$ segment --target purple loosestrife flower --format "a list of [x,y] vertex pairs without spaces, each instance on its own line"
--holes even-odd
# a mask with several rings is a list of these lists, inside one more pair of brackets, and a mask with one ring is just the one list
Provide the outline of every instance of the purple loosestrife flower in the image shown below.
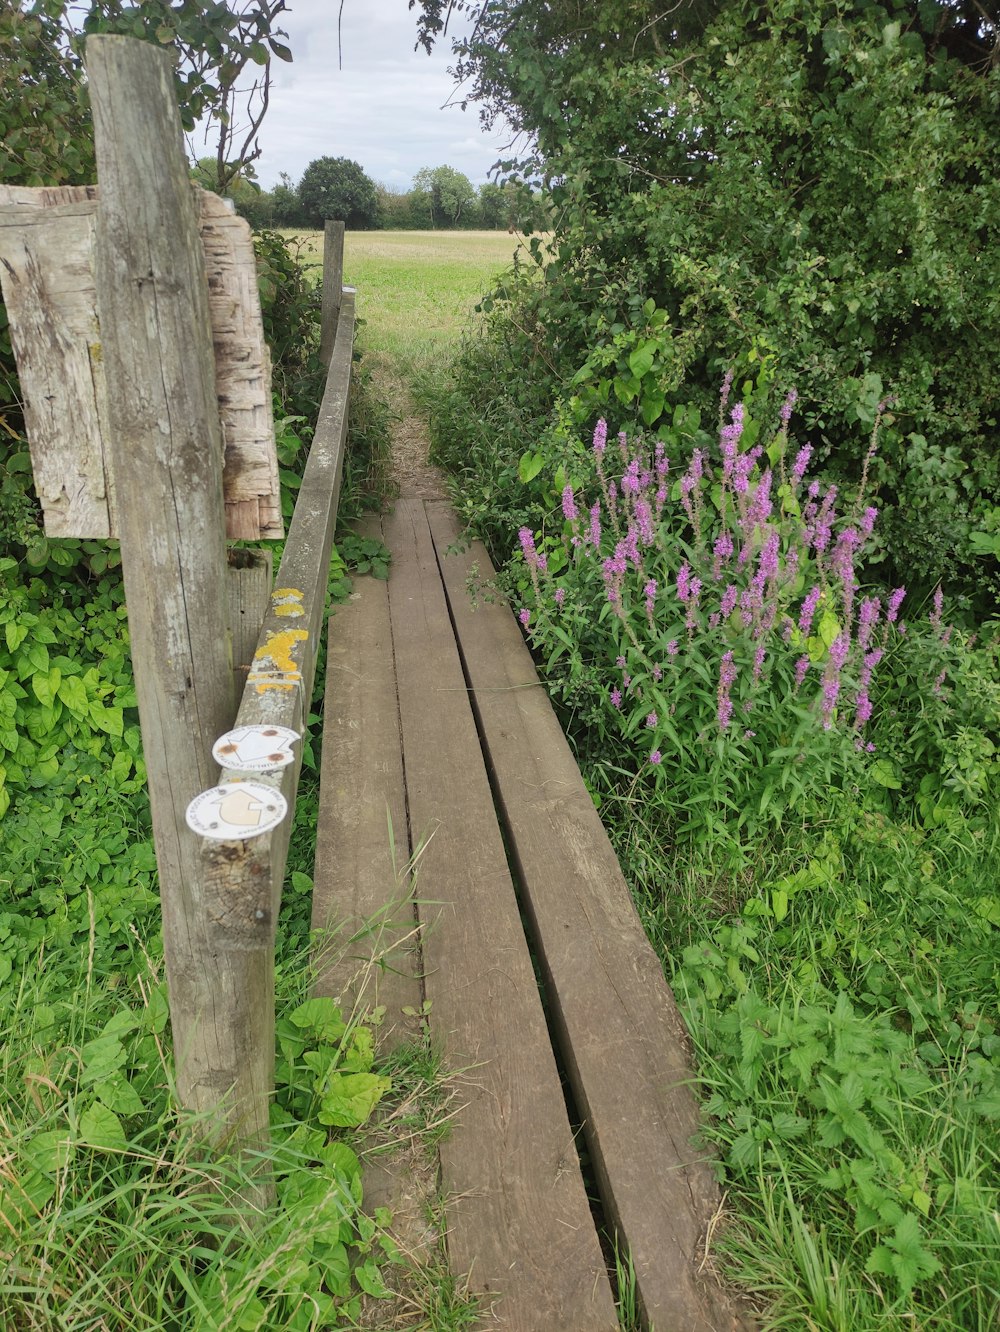
[[625,656],[620,656],[616,658],[616,665],[620,670],[625,670],[627,664]]
[[736,463],[739,443],[744,427],[744,408],[742,403],[738,403],[732,408],[731,423],[723,428],[720,435],[720,446],[723,462],[723,484],[733,475]]
[[687,602],[691,595],[691,570],[686,562],[681,565],[678,572],[676,583],[678,599],[683,603]]
[[665,445],[661,442],[657,442],[655,449],[655,470],[657,477],[661,479],[667,475],[670,464],[665,452]]
[[530,528],[525,527],[519,528],[519,540],[523,555],[526,562],[530,567],[534,567],[537,559],[533,533]]
[[732,651],[727,651],[720,660],[720,665],[717,695],[717,722],[720,729],[727,729],[732,719],[733,707],[730,692],[737,675],[737,670],[734,663]]
[[679,650],[678,640],[672,639],[666,645],[665,651],[669,657],[677,657]]
[[745,496],[749,488],[749,479],[754,467],[762,452],[761,446],[755,446],[751,451],[736,458],[732,469],[733,487],[738,496]]
[[756,650],[754,659],[753,670],[753,678],[755,682],[759,682],[766,656],[766,646],[760,645]]
[[655,681],[659,683],[662,679],[663,674],[662,669],[659,665],[654,665],[652,668],[652,674]]
[[598,458],[602,457],[605,451],[607,435],[607,423],[602,417],[597,423],[594,430],[593,439],[593,451]]
[[802,685],[810,665],[810,659],[807,655],[803,655],[797,660],[795,668],[795,686],[796,690]]
[[654,729],[658,724],[658,717],[656,711],[651,711],[647,716],[645,720],[645,726],[649,729]]
[[862,729],[872,715],[873,707],[871,700],[866,690],[862,689],[858,694],[856,701],[854,725],[857,730]]
[[942,618],[943,608],[943,593],[942,589],[939,585],[933,596],[933,609],[929,617],[929,623],[936,631],[940,627]]
[[569,522],[577,521],[578,513],[572,486],[571,484],[567,484],[563,489],[562,498],[562,507],[564,518]]
[[619,446],[619,450],[623,461],[627,461],[629,452],[626,432],[623,430],[619,432],[617,437]]
[[823,728],[827,730],[831,729],[833,716],[840,689],[840,679],[835,675],[829,675],[824,678],[822,686],[821,701],[821,711]]
[[621,479],[621,490],[623,497],[627,495],[636,496],[640,489],[639,471],[640,465],[638,459],[632,459]]
[[651,579],[646,583],[644,590],[644,595],[647,603],[647,607],[650,608],[655,600],[657,593],[657,584],[655,580]]
[[727,586],[720,603],[720,614],[723,619],[727,619],[733,612],[736,606],[739,593],[737,585],[731,582]]
[[797,391],[793,388],[789,392],[781,409],[780,416],[782,428],[786,433],[787,431],[792,411],[797,400]]
[[802,481],[812,454],[812,450],[811,446],[807,444],[800,448],[798,452],[792,469],[791,478],[793,487],[797,487]]
[[641,498],[636,500],[635,507],[635,515],[641,541],[647,547],[653,544],[655,539],[652,516],[648,502]]
[[873,506],[869,506],[865,510],[859,525],[861,536],[865,539],[871,536],[878,516],[878,509]]
[[855,585],[853,560],[855,552],[861,544],[861,538],[856,529],[849,527],[840,532],[831,555],[830,565],[845,587]]
[[932,687],[932,694],[939,697],[942,693],[942,687],[945,681],[947,672],[946,670],[942,670],[936,679]]
[[620,710],[622,705],[622,690],[614,686],[610,691],[610,700],[613,706],[616,710]]
[[595,549],[599,548],[601,540],[600,503],[598,502],[591,507],[590,514],[589,542]]
[[770,495],[772,483],[772,471],[767,468],[754,490],[747,513],[745,521],[745,530],[749,535],[757,527],[763,527],[769,517],[773,507]]
[[649,757],[649,763],[655,766],[660,764],[662,761],[662,753],[658,750],[653,750]]
[[723,531],[716,539],[713,548],[713,580],[718,581],[721,577],[722,566],[730,559],[734,552],[734,544],[731,536],[727,531]]
[[887,605],[886,618],[888,624],[894,624],[897,619],[899,610],[906,594],[906,590],[903,586],[896,589],[890,594]]
[[779,568],[778,558],[779,550],[779,534],[776,528],[771,528],[761,550],[759,564],[759,576],[765,580],[772,580],[777,579]]
[[733,369],[729,369],[725,374],[720,395],[720,414],[724,412],[728,403],[734,377],[734,373]]
[[878,622],[881,608],[880,598],[866,598],[862,600],[859,610],[857,640],[863,653],[868,650],[873,631]]
[[813,620],[821,595],[821,588],[816,584],[805,598],[800,609],[798,624],[799,632],[805,637],[809,636]]
[[846,631],[842,631],[830,646],[829,651],[830,660],[835,670],[839,675],[846,663],[850,649],[850,634]]
[[555,602],[560,608],[564,605],[565,595],[565,588],[560,587],[555,590],[554,597]]
[[531,614],[530,610],[526,608],[522,608],[518,614],[518,619],[525,630],[529,630]]
[[832,530],[834,504],[837,496],[837,487],[831,484],[825,495],[814,525],[812,543],[815,550],[820,553],[828,547]]

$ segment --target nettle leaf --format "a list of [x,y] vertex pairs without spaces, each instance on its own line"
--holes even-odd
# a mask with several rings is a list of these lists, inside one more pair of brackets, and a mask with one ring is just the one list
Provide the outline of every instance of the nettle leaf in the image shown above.
[[876,1246],[869,1257],[866,1268],[869,1273],[876,1273],[896,1278],[902,1294],[909,1295],[919,1280],[932,1276],[940,1270],[940,1264],[930,1251],[924,1247],[918,1217],[912,1213],[906,1213],[896,1225],[894,1235],[883,1244]]

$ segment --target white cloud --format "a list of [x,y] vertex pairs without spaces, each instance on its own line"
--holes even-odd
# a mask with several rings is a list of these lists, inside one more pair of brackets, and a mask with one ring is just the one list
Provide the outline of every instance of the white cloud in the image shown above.
[[294,0],[289,12],[281,17],[295,61],[291,65],[275,60],[270,108],[261,130],[262,155],[256,166],[262,184],[270,188],[285,171],[297,182],[308,163],[321,155],[344,156],[359,162],[370,178],[406,188],[420,167],[446,164],[463,171],[476,185],[486,180],[491,166],[503,154],[504,138],[481,135],[476,110],[445,106],[455,89],[450,74],[450,38],[442,42],[431,57],[415,49],[417,16],[407,8],[407,0],[345,0],[341,36],[343,64],[338,68],[337,0]]

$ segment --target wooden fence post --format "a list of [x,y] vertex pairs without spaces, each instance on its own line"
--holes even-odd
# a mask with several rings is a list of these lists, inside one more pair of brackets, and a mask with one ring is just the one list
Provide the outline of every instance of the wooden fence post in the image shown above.
[[325,224],[324,235],[321,341],[321,357],[324,367],[329,365],[335,342],[341,302],[343,280],[344,222],[327,220]]
[[130,636],[159,871],[164,943],[179,1094],[182,1105],[204,1116],[206,1135],[256,1141],[267,1127],[235,1123],[230,1106],[247,1057],[238,1040],[243,963],[219,941],[227,925],[208,919],[202,881],[201,840],[184,823],[188,801],[216,780],[211,745],[232,723],[235,708],[228,606],[222,474],[223,452],[214,377],[205,271],[168,54],[149,43],[103,34],[86,40],[86,62],[93,112],[101,193],[97,226],[97,294]]

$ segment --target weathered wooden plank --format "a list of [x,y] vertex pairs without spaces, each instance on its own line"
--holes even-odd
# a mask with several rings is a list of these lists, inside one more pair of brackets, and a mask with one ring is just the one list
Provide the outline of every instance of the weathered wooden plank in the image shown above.
[[335,342],[340,311],[343,280],[343,259],[345,226],[344,222],[327,220],[325,224],[324,235],[321,339],[321,358],[323,365],[328,364]]
[[448,1249],[453,1271],[470,1273],[471,1286],[492,1304],[497,1325],[522,1332],[580,1332],[618,1327],[607,1277],[588,1205],[456,648],[422,503],[401,501],[383,527],[393,556],[389,592],[412,840],[424,840],[418,895],[431,1034],[462,1078],[464,1107],[441,1151],[443,1185],[448,1197]]
[[[106,391],[93,276],[95,205],[88,201],[87,189],[71,191],[81,197],[45,209],[45,226],[4,225],[10,219],[20,219],[22,207],[0,209],[0,274],[22,388],[24,411],[36,491],[45,517],[46,530],[51,536],[85,535],[104,539],[117,530],[111,460],[103,445],[108,433]],[[15,193],[12,187],[0,188],[0,203]]]
[[230,623],[233,641],[233,666],[236,684],[236,697],[241,696],[257,645],[263,620],[269,604],[273,580],[273,556],[271,550],[230,549],[228,553],[227,590]]
[[[328,626],[320,803],[314,876],[312,928],[323,933],[318,952],[317,993],[336,998],[348,1013],[385,1009],[379,1031],[379,1045],[386,1049],[418,1037],[418,1013],[423,997],[420,977],[418,924],[413,904],[402,758],[387,584],[371,577],[358,577],[351,601],[335,610]],[[381,521],[372,517],[358,526],[361,533],[381,540]]]
[[208,1133],[226,1131],[218,1110],[242,1061],[230,1021],[242,998],[242,961],[221,947],[219,930],[199,889],[200,842],[184,824],[187,803],[213,780],[211,744],[231,723],[234,697],[226,590],[221,441],[212,370],[212,347],[202,260],[169,56],[147,43],[103,34],[88,39],[86,57],[103,200],[97,222],[97,285],[129,627],[160,881],[164,943],[180,1103],[204,1114]]
[[[314,437],[277,576],[236,718],[236,726],[279,725],[304,734],[312,692],[342,472],[353,349],[354,300],[345,296],[337,342]],[[288,804],[289,816],[274,830],[248,840],[228,842],[201,841],[197,880],[203,887],[205,910],[225,927],[227,948],[245,957],[240,996],[240,1031],[247,1034],[233,1102],[259,1135],[266,1133],[274,1063],[274,940],[302,753],[297,747],[295,762],[273,773],[253,774],[255,781],[280,791]],[[218,775],[217,787],[239,783],[247,775],[231,770]]]
[[[107,439],[107,413],[94,275],[94,234],[100,194],[97,186],[28,188],[0,185],[0,273],[25,400],[25,414],[36,485],[50,536],[103,537],[118,535],[113,476]],[[194,187],[214,350],[216,390],[225,451],[223,485],[229,538],[247,540],[283,537],[270,385],[270,361],[263,331],[250,226],[214,195]]]
[[458,639],[540,962],[562,1050],[607,1211],[633,1259],[646,1325],[689,1332],[717,1332],[734,1327],[734,1316],[714,1290],[696,1279],[705,1229],[718,1204],[718,1193],[706,1155],[691,1143],[699,1125],[697,1103],[690,1085],[693,1074],[683,1023],[657,959],[642,930],[621,871],[511,612],[502,605],[472,605],[466,583],[473,563],[487,579],[493,571],[484,547],[474,542],[466,554],[447,554],[461,531],[453,513],[444,503],[427,505]]

